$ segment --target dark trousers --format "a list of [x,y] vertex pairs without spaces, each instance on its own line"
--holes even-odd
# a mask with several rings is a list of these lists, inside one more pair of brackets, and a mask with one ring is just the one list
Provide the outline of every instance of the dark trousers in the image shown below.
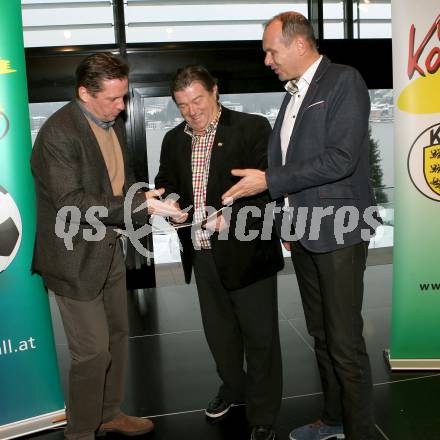
[[361,313],[363,298],[363,278],[368,250],[368,243],[361,243],[331,252],[319,254],[309,252],[298,243],[292,243],[292,258],[300,290],[308,331],[315,341],[315,349],[324,395],[324,410],[321,418],[326,424],[333,425],[343,423],[346,440],[370,440],[375,438],[374,426],[371,368],[363,336],[363,319]]
[[124,392],[124,369],[127,357],[128,337],[128,324],[125,267],[121,246],[116,243],[113,259],[105,285],[96,298],[90,301],[79,301],[55,294],[63,322],[71,357],[71,365],[69,375],[69,393],[67,401],[67,426],[64,438],[71,440],[94,440],[94,433],[102,422],[110,421],[119,414]]
[[[223,287],[211,250],[195,251],[194,269],[199,298],[204,329],[208,344],[213,355],[222,384],[219,392],[221,397],[228,402],[239,402],[245,400],[247,404],[247,417],[251,425],[272,425],[280,409],[282,390],[282,374],[277,301],[276,276],[270,277],[237,290],[228,290]],[[244,369],[244,356],[246,360],[246,373]]]

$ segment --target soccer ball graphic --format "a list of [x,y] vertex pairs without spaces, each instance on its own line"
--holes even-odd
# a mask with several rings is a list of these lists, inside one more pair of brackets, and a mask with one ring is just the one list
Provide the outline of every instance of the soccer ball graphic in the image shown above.
[[11,195],[0,185],[0,274],[8,267],[15,257],[20,246],[22,231],[22,224],[19,211]]

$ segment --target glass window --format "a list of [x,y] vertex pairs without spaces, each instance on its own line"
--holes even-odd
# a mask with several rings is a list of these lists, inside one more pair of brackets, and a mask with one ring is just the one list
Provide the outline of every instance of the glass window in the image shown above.
[[342,0],[324,0],[323,6],[324,24],[324,39],[344,39],[344,5]]
[[127,0],[125,7],[126,30],[127,42],[203,41],[226,40],[261,40],[263,29],[262,24],[273,16],[281,12],[294,9],[307,16],[307,1],[265,0],[246,1],[218,0],[207,1],[202,4],[198,0],[171,1],[167,0],[152,1]]
[[[146,134],[149,178],[149,183],[153,188],[155,177],[158,173],[162,140],[166,132],[177,125],[182,121],[179,111],[170,97],[152,97],[143,99],[144,105],[144,119]],[[159,216],[153,216],[153,237],[154,257],[155,265],[159,264],[180,262],[179,242],[176,231],[171,227]]]
[[37,135],[41,127],[48,118],[56,111],[66,104],[68,102],[55,102],[53,103],[33,103],[29,104],[30,121],[32,141],[32,146],[34,143]]
[[[346,1],[353,1],[353,33],[355,38],[391,38],[391,0],[345,0]],[[324,22],[324,38],[329,39],[335,39],[344,38],[344,26],[346,18],[344,9],[344,0],[329,0],[324,0],[323,6]]]
[[25,47],[64,46],[76,45],[107,44],[115,43],[113,9],[111,1],[93,0],[22,0],[22,11],[24,42]]
[[391,0],[355,0],[353,7],[354,25],[354,34],[355,38],[391,38],[392,34],[391,23]]
[[379,229],[376,235],[371,242],[370,247],[384,247],[393,245],[394,213],[394,151],[393,144],[394,140],[393,131],[394,115],[393,94],[393,90],[370,90],[371,107],[370,120],[370,163],[371,175],[376,197],[384,223]]

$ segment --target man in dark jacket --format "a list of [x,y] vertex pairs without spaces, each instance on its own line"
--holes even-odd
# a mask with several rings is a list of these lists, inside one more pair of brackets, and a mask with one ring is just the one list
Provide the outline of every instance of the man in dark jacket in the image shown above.
[[224,195],[224,199],[246,197],[268,190],[274,200],[278,200],[277,224],[282,225],[283,212],[285,229],[280,226],[279,231],[291,253],[302,299],[308,330],[315,340],[315,349],[324,395],[324,409],[318,422],[294,429],[290,435],[290,440],[319,440],[335,437],[351,440],[371,440],[375,439],[371,370],[362,330],[363,275],[365,271],[369,240],[375,228],[379,225],[373,193],[369,181],[369,141],[368,130],[370,106],[368,90],[359,72],[348,66],[332,64],[329,59],[319,54],[311,25],[300,13],[286,12],[275,17],[266,24],[263,39],[263,48],[266,53],[265,64],[275,72],[281,81],[287,81],[286,94],[280,109],[268,147],[268,170],[234,170],[233,174],[243,178]]
[[[205,414],[211,419],[225,415],[234,402],[246,401],[248,419],[252,427],[251,439],[256,440],[274,440],[272,427],[281,403],[282,380],[277,307],[276,273],[283,265],[279,242],[272,234],[272,216],[268,236],[261,238],[265,208],[269,200],[267,193],[245,199],[207,220],[205,227],[179,228],[179,236],[183,247],[182,260],[187,282],[194,268],[205,334],[222,382],[217,396],[209,404]],[[270,129],[268,121],[263,117],[229,110],[219,104],[217,82],[203,66],[188,66],[178,71],[171,85],[171,93],[185,121],[166,134],[162,146],[159,172],[156,178],[156,186],[164,188],[167,194],[174,193],[179,196],[180,208],[193,207],[192,221],[200,224],[206,217],[205,208],[221,209],[221,196],[234,182],[231,169],[241,167],[266,168],[266,152]],[[244,355],[247,367],[244,372]]]

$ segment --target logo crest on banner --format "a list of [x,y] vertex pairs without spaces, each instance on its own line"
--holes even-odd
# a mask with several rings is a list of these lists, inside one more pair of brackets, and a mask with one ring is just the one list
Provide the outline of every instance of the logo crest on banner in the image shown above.
[[428,198],[436,201],[440,201],[440,122],[426,129],[416,138],[411,147],[408,157],[408,171],[412,182],[421,193]]
[[440,195],[440,145],[434,145],[432,146],[428,146],[424,148],[424,173],[425,179],[432,191],[439,195]]

